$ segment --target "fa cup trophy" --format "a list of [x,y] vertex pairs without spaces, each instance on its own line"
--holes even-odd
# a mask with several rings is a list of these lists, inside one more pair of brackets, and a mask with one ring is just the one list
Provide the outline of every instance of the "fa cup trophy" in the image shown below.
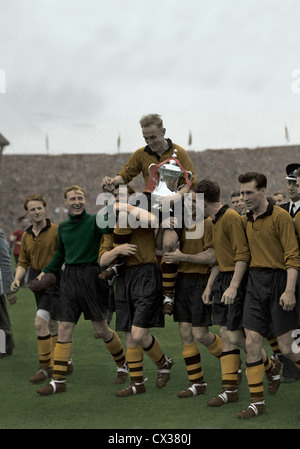
[[[191,187],[192,172],[185,170],[177,159],[177,150],[175,149],[173,154],[171,158],[165,161],[158,165],[153,163],[149,167],[149,171],[150,181],[148,185],[147,191],[151,192],[154,202],[154,208],[158,208],[159,206],[161,196],[162,197],[175,195],[179,191],[178,183],[182,175],[185,177],[186,184]],[[152,191],[153,181],[155,188]]]

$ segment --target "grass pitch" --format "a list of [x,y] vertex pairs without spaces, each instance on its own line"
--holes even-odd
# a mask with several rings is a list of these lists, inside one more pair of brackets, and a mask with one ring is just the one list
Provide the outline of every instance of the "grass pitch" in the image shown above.
[[[276,396],[270,396],[267,391],[267,385],[265,379],[265,395],[267,407],[267,413],[247,421],[240,420],[235,416],[239,410],[248,406],[250,401],[247,383],[244,372],[239,390],[240,396],[239,402],[218,408],[210,408],[206,402],[219,391],[221,384],[219,361],[209,354],[205,346],[199,345],[205,379],[208,385],[205,395],[180,400],[176,393],[189,385],[182,355],[182,347],[177,326],[171,317],[166,316],[166,325],[164,329],[153,329],[153,333],[157,336],[166,355],[173,358],[175,363],[171,371],[171,379],[165,388],[159,389],[155,386],[156,378],[156,367],[148,357],[144,356],[144,376],[148,377],[145,394],[119,399],[114,392],[121,387],[115,385],[116,369],[112,358],[105,348],[102,340],[94,340],[94,332],[90,322],[81,318],[73,333],[74,351],[72,357],[75,372],[67,379],[67,392],[47,397],[40,397],[36,392],[38,386],[30,384],[29,379],[38,369],[37,344],[34,327],[34,319],[36,311],[34,297],[30,290],[22,287],[17,295],[19,301],[13,306],[8,305],[15,342],[15,348],[12,356],[0,359],[0,429],[182,429],[300,429],[298,417],[300,410],[300,381],[290,384],[282,384]],[[243,363],[242,368],[245,369],[245,357],[242,353]],[[120,333],[121,339],[125,347],[124,335]],[[267,353],[271,354],[270,347],[266,344]],[[110,325],[114,329],[114,319]],[[129,379],[124,385],[129,385]]]

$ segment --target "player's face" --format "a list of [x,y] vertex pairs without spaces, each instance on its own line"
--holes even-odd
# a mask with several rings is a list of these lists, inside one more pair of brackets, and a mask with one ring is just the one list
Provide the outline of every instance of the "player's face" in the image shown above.
[[38,224],[44,221],[45,219],[46,210],[42,202],[38,201],[29,201],[27,205],[27,211],[32,224]]
[[231,198],[231,200],[232,208],[239,213],[243,212],[242,211],[242,205],[240,201],[240,196],[235,196]]
[[201,194],[198,194],[194,192],[189,192],[187,200],[188,212],[191,218],[195,221],[201,219],[203,219],[204,213],[204,202]]
[[285,201],[286,203],[286,201],[282,194],[276,194],[278,195],[273,195],[273,199],[274,199],[276,205],[278,206],[284,203]]
[[142,128],[142,132],[144,139],[146,143],[151,149],[151,150],[155,152],[160,151],[164,148],[165,142],[164,136],[165,134],[165,129],[163,128],[159,128],[154,125],[150,125],[152,126],[144,127]]
[[255,211],[256,210],[260,207],[261,203],[265,198],[264,193],[265,195],[265,190],[264,188],[260,189],[257,189],[256,184],[254,180],[252,181],[241,185],[241,189],[240,190],[242,198],[247,208],[247,209]]
[[85,193],[80,190],[73,191],[75,190],[67,192],[66,197],[65,204],[68,211],[71,215],[79,215],[84,211],[86,202],[85,203],[85,198],[84,194]]

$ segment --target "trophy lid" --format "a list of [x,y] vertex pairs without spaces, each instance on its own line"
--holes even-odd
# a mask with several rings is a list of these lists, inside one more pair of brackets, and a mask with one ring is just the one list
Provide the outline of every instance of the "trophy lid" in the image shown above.
[[159,173],[161,170],[168,171],[174,173],[180,173],[182,174],[183,172],[179,166],[176,162],[177,153],[177,149],[174,149],[173,156],[172,154],[172,159],[167,162],[158,168]]

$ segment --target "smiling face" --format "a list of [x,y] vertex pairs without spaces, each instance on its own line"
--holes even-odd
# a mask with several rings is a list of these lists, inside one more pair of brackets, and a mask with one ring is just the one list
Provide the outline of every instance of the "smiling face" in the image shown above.
[[165,147],[165,128],[159,127],[155,125],[149,125],[151,126],[144,127],[142,128],[142,132],[144,139],[146,143],[151,149],[153,151],[159,153],[163,151],[164,151]]
[[81,190],[71,190],[66,193],[65,205],[68,210],[69,214],[74,216],[79,215],[84,211],[86,202],[85,203],[85,199],[84,192]]

